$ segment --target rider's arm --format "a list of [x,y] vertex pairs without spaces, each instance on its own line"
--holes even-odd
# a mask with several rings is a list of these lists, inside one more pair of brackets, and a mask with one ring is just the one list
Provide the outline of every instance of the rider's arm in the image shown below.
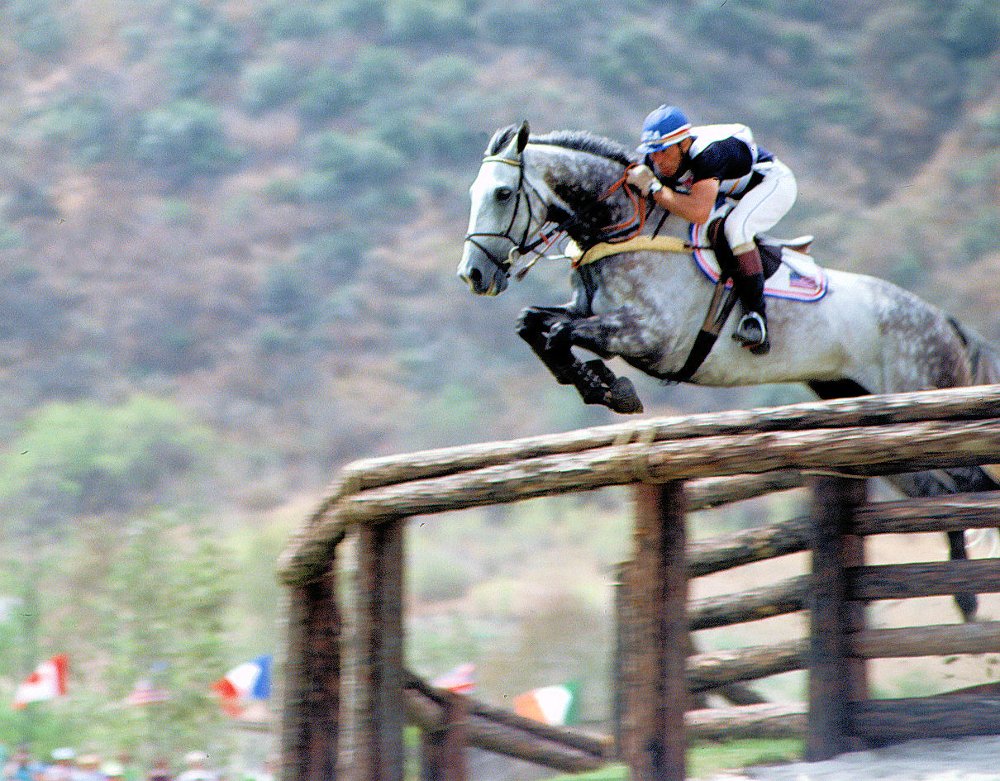
[[695,181],[690,187],[689,193],[680,193],[664,186],[653,193],[653,198],[655,202],[665,209],[693,223],[699,224],[707,222],[714,206],[719,189],[719,181],[716,177]]

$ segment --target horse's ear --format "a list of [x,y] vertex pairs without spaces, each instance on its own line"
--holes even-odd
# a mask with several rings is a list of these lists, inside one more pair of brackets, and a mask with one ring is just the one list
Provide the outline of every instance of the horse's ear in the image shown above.
[[521,154],[528,142],[530,130],[528,120],[523,120],[518,131],[516,148],[518,154]]

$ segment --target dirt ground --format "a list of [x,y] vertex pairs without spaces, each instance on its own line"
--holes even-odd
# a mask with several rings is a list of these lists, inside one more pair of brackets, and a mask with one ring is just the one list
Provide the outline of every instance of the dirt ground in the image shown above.
[[828,761],[813,763],[797,763],[779,766],[749,768],[739,773],[716,775],[710,781],[1000,781],[1000,736],[951,740],[926,740],[909,742],[881,749],[849,753]]

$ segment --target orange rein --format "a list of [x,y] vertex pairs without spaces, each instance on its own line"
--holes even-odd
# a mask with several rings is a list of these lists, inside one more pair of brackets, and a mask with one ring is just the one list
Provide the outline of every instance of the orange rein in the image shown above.
[[633,232],[626,236],[610,240],[609,243],[615,243],[627,241],[639,235],[643,230],[648,212],[646,200],[633,188],[624,186],[627,180],[628,172],[638,164],[631,164],[626,169],[622,177],[617,181],[601,196],[599,200],[605,200],[616,191],[623,188],[635,210],[633,216],[615,225],[607,226],[604,231],[611,233],[624,229],[630,225],[636,224],[637,226]]

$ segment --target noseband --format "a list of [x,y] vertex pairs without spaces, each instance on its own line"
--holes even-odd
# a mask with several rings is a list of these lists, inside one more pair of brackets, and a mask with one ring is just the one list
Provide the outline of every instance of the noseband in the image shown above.
[[[541,199],[538,192],[525,177],[522,160],[493,155],[485,157],[483,162],[497,162],[517,167],[519,172],[515,206],[508,226],[504,232],[474,232],[466,235],[465,240],[479,249],[500,271],[509,276],[512,267],[511,256],[515,254],[522,256],[535,251],[541,245],[551,243],[558,232],[568,230],[571,225],[582,222],[585,213],[594,210],[600,203],[596,203],[579,214],[570,214],[569,219],[548,232],[542,230],[544,224],[539,227],[539,236],[529,243],[528,239],[534,219],[530,197],[525,190],[526,185]],[[635,210],[632,217],[603,229],[605,242],[615,243],[629,240],[642,232],[647,214],[648,203],[633,188],[625,186],[630,165],[626,167],[625,173],[597,200],[602,202],[620,188],[624,190]],[[481,243],[477,238],[501,238],[510,242],[512,246],[506,258],[498,258]],[[511,235],[520,209],[522,195],[528,212],[528,219],[519,241]]]
[[[512,244],[511,251],[523,255],[532,251],[541,243],[540,239],[528,245],[528,239],[534,219],[530,197],[525,190],[525,185],[531,186],[525,178],[523,165],[520,159],[514,159],[495,155],[485,157],[483,162],[496,162],[518,167],[518,181],[515,193],[515,205],[509,224],[503,232],[474,232],[466,235],[464,240],[476,246],[503,274],[509,274],[511,268],[510,253],[507,258],[500,259],[476,239],[485,238],[499,238],[507,240]],[[528,214],[528,218],[523,232],[519,241],[511,235],[521,207],[522,195]]]

